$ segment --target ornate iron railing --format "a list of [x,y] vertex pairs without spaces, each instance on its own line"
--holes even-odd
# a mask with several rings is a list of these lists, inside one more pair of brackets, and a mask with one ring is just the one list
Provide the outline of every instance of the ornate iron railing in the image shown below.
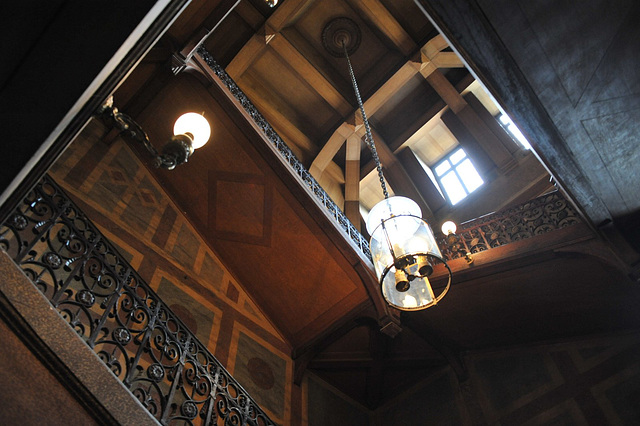
[[558,191],[554,191],[515,207],[491,214],[463,223],[456,234],[460,237],[460,251],[453,251],[447,244],[444,237],[440,238],[438,242],[446,261],[465,256],[465,252],[476,253],[517,241],[529,238],[554,230],[578,223],[580,219],[575,210]]
[[285,163],[289,165],[292,171],[301,178],[306,186],[315,196],[359,248],[366,257],[370,259],[371,255],[368,242],[354,226],[342,211],[300,162],[292,151],[227,73],[204,47],[200,47],[197,52],[252,118],[281,156]]
[[[554,229],[558,229],[581,221],[575,211],[560,193],[556,191],[533,200],[520,206],[482,217],[462,224],[458,232],[461,237],[460,251],[453,251],[447,244],[444,238],[440,238],[438,242],[445,259],[450,260],[464,256],[466,252],[475,253],[523,239],[532,237]],[[314,195],[324,205],[331,215],[350,237],[366,257],[371,258],[368,242],[353,225],[340,209],[300,162],[286,144],[232,79],[204,47],[200,47],[197,52],[261,129],[266,137],[281,155],[285,163],[289,165],[292,171],[299,176]]]
[[49,177],[45,177],[27,196],[0,228],[0,246],[7,252],[76,332],[161,424],[246,425],[264,426],[274,424],[248,394],[140,277],[92,223]]

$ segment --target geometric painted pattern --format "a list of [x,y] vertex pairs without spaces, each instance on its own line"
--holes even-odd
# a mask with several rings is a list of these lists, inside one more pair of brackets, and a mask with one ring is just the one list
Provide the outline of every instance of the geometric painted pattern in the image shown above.
[[316,426],[381,424],[386,426],[457,425],[469,426],[478,424],[497,425],[640,425],[640,334],[636,334],[497,351],[489,353],[467,355],[464,360],[469,370],[469,378],[461,385],[450,367],[444,368],[373,411],[366,409],[311,373],[304,380],[304,400],[303,423]]
[[274,421],[284,424],[288,424],[288,397],[292,381],[292,363],[289,356],[276,349],[251,331],[237,324],[233,334],[230,350],[229,370],[268,414]]
[[[288,347],[271,323],[212,251],[131,150],[119,137],[109,146],[100,145],[104,129],[100,123],[91,122],[48,172],[116,246],[171,309],[212,353],[230,354],[233,349],[233,357],[224,356],[218,360],[228,368],[241,359],[243,379],[238,379],[242,386],[255,387],[280,422],[290,417],[290,384],[291,359],[282,350]],[[232,342],[232,333],[242,327],[251,331]],[[269,224],[265,229],[267,239],[271,230]],[[219,345],[226,346],[221,352]],[[262,211],[264,202],[259,205]]]

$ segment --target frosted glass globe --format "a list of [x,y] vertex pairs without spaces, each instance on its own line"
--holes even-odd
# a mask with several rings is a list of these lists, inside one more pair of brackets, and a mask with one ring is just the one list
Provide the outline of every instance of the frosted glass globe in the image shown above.
[[202,115],[194,112],[189,112],[181,116],[176,120],[173,131],[174,135],[185,134],[189,134],[193,136],[193,140],[192,145],[193,149],[199,148],[206,144],[210,138],[211,130],[209,123]]
[[411,236],[421,223],[421,209],[414,201],[408,198],[400,196],[395,196],[382,200],[370,210],[367,220],[367,230],[372,237],[377,240],[383,238],[382,229],[378,229],[383,221],[395,216],[401,216],[394,220],[386,222],[387,232],[393,239],[397,241],[401,240],[405,237]]
[[447,235],[450,233],[455,234],[457,228],[455,223],[452,221],[447,221],[442,224],[442,225],[441,229],[443,233],[443,234]]

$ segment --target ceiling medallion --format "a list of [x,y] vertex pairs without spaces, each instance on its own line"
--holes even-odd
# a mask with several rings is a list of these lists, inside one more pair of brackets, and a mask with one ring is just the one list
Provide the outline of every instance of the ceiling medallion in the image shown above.
[[353,54],[359,47],[361,40],[361,33],[357,24],[351,19],[344,17],[340,17],[332,20],[326,24],[322,32],[322,43],[325,49],[333,56],[343,58],[345,53],[343,45],[346,46],[347,54]]

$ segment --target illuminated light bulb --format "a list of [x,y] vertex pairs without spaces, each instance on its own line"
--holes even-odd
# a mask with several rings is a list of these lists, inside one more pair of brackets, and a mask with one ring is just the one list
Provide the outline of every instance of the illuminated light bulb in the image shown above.
[[[385,240],[385,231],[392,244],[397,244],[412,236],[422,222],[421,217],[422,214],[419,206],[412,200],[408,198],[399,196],[395,196],[383,200],[374,206],[369,213],[367,220],[367,230],[372,238],[380,241]],[[384,220],[384,231],[382,226]]]
[[452,221],[447,221],[442,224],[442,228],[441,229],[444,235],[453,234],[455,234],[457,228],[455,223]]
[[402,301],[403,306],[406,308],[416,308],[418,305],[417,299],[411,295],[407,294]]
[[201,147],[207,143],[211,134],[211,129],[208,122],[203,115],[193,112],[189,112],[179,117],[176,121],[173,129],[174,135],[184,134],[188,136],[192,139],[192,146],[194,150]]
[[409,290],[410,286],[407,275],[404,271],[400,269],[396,269],[395,274],[396,286],[396,290],[399,292],[405,292]]

